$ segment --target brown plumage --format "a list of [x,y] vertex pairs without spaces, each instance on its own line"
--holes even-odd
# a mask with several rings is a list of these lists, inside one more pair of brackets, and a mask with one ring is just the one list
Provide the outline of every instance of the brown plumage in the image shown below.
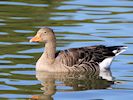
[[76,64],[80,64],[84,62],[98,62],[98,63],[102,61],[106,58],[115,56],[115,54],[106,47],[102,45],[99,45],[95,46],[86,47],[78,48],[72,48],[67,50],[61,51],[57,53],[56,54],[57,59],[66,65],[71,67]]
[[114,57],[124,51],[125,51],[126,46],[113,46],[107,47],[103,45],[90,46],[86,47],[76,48],[72,48],[65,50],[56,52],[56,40],[55,35],[52,29],[48,28],[41,28],[37,33],[35,37],[34,37],[29,41],[34,42],[44,42],[45,44],[45,50],[44,52],[38,61],[37,60],[36,69],[37,71],[41,71],[58,72],[62,72],[79,71],[97,71],[102,70],[109,67]]

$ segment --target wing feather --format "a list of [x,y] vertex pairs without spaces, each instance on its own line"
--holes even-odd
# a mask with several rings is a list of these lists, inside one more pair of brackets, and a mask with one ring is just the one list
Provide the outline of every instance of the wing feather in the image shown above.
[[114,56],[114,52],[113,54],[112,51],[111,51],[106,47],[102,45],[99,45],[97,46],[84,47],[80,48],[73,48],[66,50],[57,52],[56,55],[56,61],[57,59],[60,63],[61,62],[67,66],[71,67],[75,65],[79,65],[83,63],[84,62],[98,62],[98,63],[102,61],[106,58],[109,57]]

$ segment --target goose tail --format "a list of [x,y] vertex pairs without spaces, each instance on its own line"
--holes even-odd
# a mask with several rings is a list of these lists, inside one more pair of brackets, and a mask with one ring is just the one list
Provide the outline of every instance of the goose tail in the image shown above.
[[101,72],[103,70],[104,72],[104,70],[109,68],[111,64],[113,59],[114,59],[114,57],[120,54],[125,51],[126,51],[127,46],[110,46],[109,45],[108,50],[113,52],[115,55],[113,57],[109,57],[105,59],[101,62],[100,63],[99,65],[100,67]]
[[127,51],[125,50],[129,47],[125,46],[110,46],[109,48],[108,46],[109,50],[111,50],[115,55],[116,56],[120,54],[125,51]]

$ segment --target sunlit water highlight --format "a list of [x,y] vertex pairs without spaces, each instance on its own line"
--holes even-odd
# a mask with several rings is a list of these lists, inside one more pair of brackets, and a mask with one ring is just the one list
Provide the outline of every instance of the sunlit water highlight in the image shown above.
[[[4,1],[0,1],[0,91],[0,100],[5,98],[8,99],[13,99],[13,100],[21,98],[23,99],[35,97],[42,98],[46,100],[89,100],[98,99],[103,100],[131,100],[133,96],[133,51],[133,35],[132,31],[133,27],[133,17],[132,11],[133,1],[129,0],[108,0],[110,1],[104,0],[58,0],[54,1],[46,0],[31,0],[27,1],[23,0],[6,0]],[[54,29],[56,33],[57,41],[57,50],[61,50],[74,47],[78,47],[95,45],[99,44],[112,45],[128,45],[128,50],[121,55],[117,57],[111,66],[112,74],[116,80],[121,82],[118,84],[114,84],[107,81],[95,78],[89,80],[85,78],[83,80],[73,77],[65,78],[67,77],[60,78],[64,75],[57,75],[58,77],[45,76],[49,77],[48,80],[43,77],[45,81],[52,85],[48,86],[45,84],[41,84],[43,83],[40,79],[36,78],[37,75],[35,71],[35,64],[37,60],[40,56],[43,50],[42,44],[34,43],[29,43],[29,39],[33,36],[38,29],[43,26],[48,26]],[[47,93],[52,93],[50,94],[46,96]],[[98,86],[101,85],[101,87]]]

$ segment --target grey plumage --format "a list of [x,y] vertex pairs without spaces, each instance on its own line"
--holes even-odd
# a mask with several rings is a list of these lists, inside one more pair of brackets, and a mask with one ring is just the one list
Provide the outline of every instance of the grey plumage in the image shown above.
[[109,67],[114,57],[118,55],[124,51],[128,47],[124,46],[111,46],[107,47],[103,45],[90,46],[86,47],[77,48],[73,48],[61,51],[58,51],[56,54],[56,40],[55,35],[52,29],[48,28],[41,28],[37,33],[37,35],[29,41],[38,42],[45,42],[45,50],[44,52],[38,61],[36,65],[37,65],[36,69],[40,71],[44,71],[57,72],[66,72],[79,71],[77,72],[84,71],[94,71],[100,72],[98,71],[105,68],[109,68]]
[[93,71],[99,70],[99,63],[103,61],[105,59],[110,57],[114,57],[116,54],[112,51],[117,50],[118,50],[117,53],[121,52],[120,51],[120,49],[121,47],[125,47],[126,46],[113,46],[107,47],[103,45],[98,45],[96,46],[85,47],[77,48],[73,48],[66,50],[57,52],[56,55],[56,59],[59,60],[59,61],[67,66],[68,66],[68,68],[72,69],[72,66],[75,70],[79,70],[77,69],[80,68],[80,70]]

